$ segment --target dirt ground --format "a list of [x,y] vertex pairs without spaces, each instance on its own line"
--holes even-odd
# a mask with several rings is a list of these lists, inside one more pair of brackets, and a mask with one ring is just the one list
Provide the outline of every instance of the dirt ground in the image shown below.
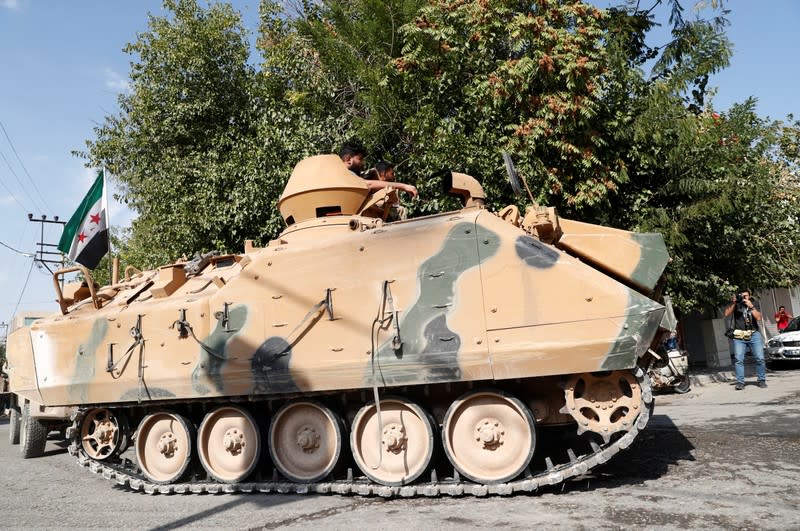
[[485,498],[385,499],[348,496],[246,495],[191,495],[151,496],[123,489],[77,466],[58,441],[49,441],[45,457],[22,461],[17,448],[9,445],[7,419],[0,419],[0,528],[203,529],[304,529],[312,526],[323,529],[449,529],[482,528],[525,529],[535,528],[587,529],[800,529],[800,371],[770,372],[768,390],[748,385],[744,391],[735,391],[730,383],[718,382],[696,387],[686,395],[657,395],[654,417],[632,447],[586,477],[530,495]]

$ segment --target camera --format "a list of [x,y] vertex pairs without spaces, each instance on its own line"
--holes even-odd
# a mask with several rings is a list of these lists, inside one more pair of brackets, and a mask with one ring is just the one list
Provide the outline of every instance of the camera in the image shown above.
[[743,293],[737,293],[736,296],[736,304],[738,304],[740,305],[744,303],[744,300]]

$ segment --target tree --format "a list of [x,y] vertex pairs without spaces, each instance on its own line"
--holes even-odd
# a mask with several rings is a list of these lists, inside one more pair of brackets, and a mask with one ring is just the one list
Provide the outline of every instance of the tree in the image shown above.
[[[730,45],[724,35],[724,12],[708,20],[685,21],[677,3],[672,4],[673,40],[660,49],[647,46],[646,38],[654,23],[650,9],[620,8],[610,10],[607,25],[608,72],[605,78],[606,93],[601,114],[610,153],[627,177],[616,194],[609,196],[606,208],[584,213],[587,218],[624,228],[662,232],[672,257],[667,288],[680,311],[714,306],[728,299],[736,286],[756,289],[794,284],[800,277],[792,227],[797,219],[797,185],[789,176],[797,155],[781,147],[791,135],[792,128],[756,117],[752,100],[735,106],[727,113],[716,113],[706,91],[709,76],[727,66],[730,58]],[[640,66],[655,60],[651,76],[646,76]],[[759,257],[746,264],[743,257]]]
[[417,17],[403,28],[404,54],[394,63],[402,75],[404,88],[417,104],[404,124],[416,152],[416,167],[443,164],[460,168],[481,177],[496,206],[511,199],[502,171],[500,150],[510,151],[534,186],[538,199],[570,210],[595,203],[616,186],[620,174],[594,155],[603,142],[592,124],[598,108],[604,59],[600,10],[586,3],[549,0],[532,2],[504,1],[433,2],[422,9]]
[[331,0],[307,5],[292,19],[273,5],[262,32],[261,49],[266,58],[263,70],[272,78],[280,78],[292,103],[301,106],[311,122],[326,125],[330,134],[320,144],[333,146],[352,136],[363,138],[377,158],[388,156],[398,165],[404,179],[416,182],[424,198],[413,206],[417,211],[430,212],[451,206],[441,199],[439,180],[429,176],[445,166],[469,172],[481,178],[495,207],[513,200],[502,167],[500,150],[512,150],[524,171],[540,182],[539,195],[565,206],[592,204],[615,186],[616,172],[592,155],[601,140],[589,126],[597,101],[602,62],[600,11],[586,3],[549,0],[533,3],[514,1],[352,1]]
[[228,4],[216,4],[202,10],[194,0],[164,0],[164,7],[171,12],[171,16],[149,18],[149,30],[138,35],[137,41],[127,46],[124,50],[139,59],[131,64],[131,92],[119,97],[120,115],[107,117],[105,123],[96,129],[97,139],[88,143],[90,160],[107,166],[124,186],[123,198],[139,216],[133,223],[133,235],[129,244],[135,253],[148,259],[142,266],[151,266],[174,259],[182,254],[213,249],[228,250],[240,247],[245,234],[256,236],[268,231],[271,205],[264,201],[261,190],[265,185],[249,152],[256,141],[256,126],[252,111],[254,71],[248,64],[248,43],[239,17]]
[[[282,2],[262,0],[258,47],[263,59],[258,71],[247,64],[247,43],[238,16],[224,3],[200,9],[194,0],[165,0],[170,17],[150,17],[150,27],[127,50],[139,58],[131,67],[132,92],[120,98],[121,113],[106,120],[89,146],[89,158],[112,168],[125,186],[125,198],[139,214],[121,253],[147,267],[197,251],[239,249],[246,236],[268,241],[283,227],[275,205],[294,164],[307,155],[336,150],[343,141],[358,136],[372,150],[372,159],[387,157],[395,163],[401,179],[420,188],[422,199],[412,204],[411,213],[439,212],[454,205],[441,197],[437,169],[450,168],[473,174],[482,182],[493,209],[515,201],[505,178],[500,151],[510,151],[539,201],[557,207],[564,216],[626,229],[662,232],[673,257],[667,288],[681,311],[715,305],[725,299],[733,286],[787,285],[800,277],[793,233],[798,218],[798,123],[766,122],[755,115],[751,101],[716,114],[708,81],[730,61],[731,47],[725,35],[725,11],[714,1],[708,18],[686,18],[678,0],[670,0],[671,41],[656,47],[647,42],[657,22],[651,8],[632,2],[605,11],[578,0],[326,0],[300,3],[289,13]],[[745,250],[761,260],[744,268],[738,259]]]
[[[800,191],[777,148],[786,129],[783,124],[758,118],[754,112],[754,101],[750,100],[721,115],[708,111],[697,116],[691,114],[676,122],[673,130],[659,129],[665,137],[677,140],[654,143],[640,156],[658,169],[658,177],[633,179],[640,186],[612,202],[613,207],[639,229],[661,232],[666,239],[673,261],[669,269],[669,288],[680,309],[698,309],[725,301],[737,286],[756,290],[768,287],[791,286],[800,278],[800,255],[795,247]],[[677,128],[683,128],[692,133],[688,135]]]
[[392,62],[401,52],[401,27],[414,16],[425,0],[330,0],[318,3],[304,3],[299,13],[286,13],[277,2],[265,0],[262,4],[261,37],[257,44],[263,57],[262,78],[272,97],[269,102],[286,118],[287,133],[307,141],[315,141],[314,149],[335,151],[344,141],[357,137],[364,140],[376,157],[393,157],[398,163],[406,151],[403,139],[403,119],[407,113],[408,96],[403,94],[396,83],[397,73]]

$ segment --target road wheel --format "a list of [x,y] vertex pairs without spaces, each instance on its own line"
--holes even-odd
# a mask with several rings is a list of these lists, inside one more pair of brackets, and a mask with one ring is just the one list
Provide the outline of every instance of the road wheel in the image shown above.
[[274,464],[283,475],[292,481],[303,483],[318,481],[331,474],[336,467],[342,454],[343,440],[342,422],[336,413],[327,407],[317,402],[308,400],[300,400],[286,404],[276,413],[271,422],[269,430],[269,450]]
[[450,405],[443,422],[443,441],[447,457],[460,474],[474,481],[493,484],[506,482],[518,476],[530,462],[536,446],[536,429],[532,414],[520,400],[500,390],[485,390],[466,393]]
[[353,421],[351,435],[351,449],[357,465],[366,476],[378,483],[389,486],[401,486],[411,483],[427,469],[430,463],[434,447],[434,431],[432,418],[418,405],[402,398],[387,397],[380,400],[380,415],[374,402],[366,405],[360,409]]
[[26,403],[22,410],[20,436],[20,450],[23,458],[28,459],[42,456],[45,449],[48,432],[48,428],[40,419],[32,417],[30,413],[30,403]]
[[139,424],[135,446],[135,451],[138,463],[144,474],[150,481],[159,484],[168,484],[179,480],[185,473],[190,463],[193,453],[194,427],[184,416],[167,411],[146,415]]
[[20,412],[17,408],[12,406],[9,410],[9,439],[11,444],[15,445],[19,444],[20,440]]
[[255,468],[261,454],[261,440],[258,426],[252,415],[242,408],[233,406],[224,406],[207,413],[198,430],[198,452],[202,465],[211,477],[224,483],[237,483],[247,478]]

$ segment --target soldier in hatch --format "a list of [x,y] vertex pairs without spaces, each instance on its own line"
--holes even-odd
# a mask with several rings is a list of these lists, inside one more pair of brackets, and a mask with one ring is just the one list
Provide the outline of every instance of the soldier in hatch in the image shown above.
[[[366,151],[364,147],[358,143],[354,142],[348,142],[343,145],[339,153],[339,155],[347,168],[349,170],[356,175],[361,176],[363,168]],[[410,194],[413,198],[418,195],[418,191],[413,185],[370,178],[368,176],[363,180],[368,186],[371,193],[390,186],[400,191]]]

